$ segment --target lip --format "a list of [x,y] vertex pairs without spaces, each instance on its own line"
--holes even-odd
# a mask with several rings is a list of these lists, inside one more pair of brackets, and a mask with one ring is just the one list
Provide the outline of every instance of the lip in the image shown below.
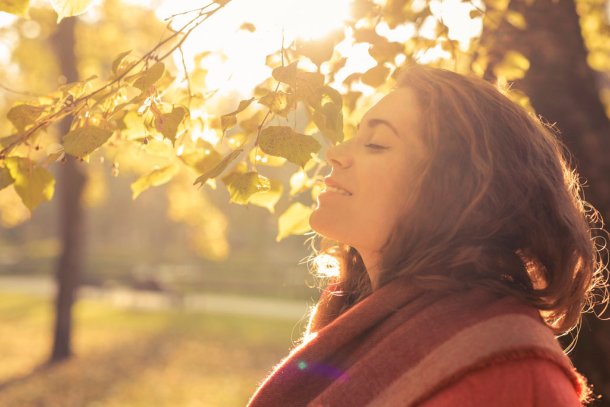
[[338,188],[342,189],[348,192],[350,197],[352,194],[353,193],[343,186],[333,178],[331,177],[327,177],[324,180],[324,184],[325,182],[326,186]]

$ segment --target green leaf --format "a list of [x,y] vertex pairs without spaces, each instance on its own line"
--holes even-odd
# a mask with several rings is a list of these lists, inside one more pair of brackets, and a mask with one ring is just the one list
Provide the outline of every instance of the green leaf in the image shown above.
[[125,57],[131,53],[131,50],[120,53],[117,57],[116,57],[112,64],[112,70],[115,75],[117,74],[122,63]]
[[203,185],[208,179],[218,177],[226,168],[244,149],[236,149],[223,158],[222,160],[200,176],[195,180],[194,185],[199,184]]
[[312,212],[312,208],[304,205],[299,202],[295,202],[278,218],[278,235],[275,237],[278,242],[288,236],[293,235],[301,235],[311,230],[309,222],[309,218]]
[[364,83],[372,87],[377,87],[383,84],[386,80],[390,72],[390,68],[383,65],[377,65],[366,72],[362,75],[361,80]]
[[29,0],[0,0],[0,11],[2,11],[16,15],[23,16],[27,16],[29,7]]
[[270,126],[262,130],[257,143],[266,154],[283,157],[292,162],[302,167],[311,159],[311,154],[319,151],[321,147],[320,143],[312,137],[294,132],[290,127],[284,126]]
[[153,85],[162,77],[165,70],[164,64],[162,62],[158,62],[147,70],[138,75],[138,77],[133,84],[133,86],[139,89],[143,92],[147,90]]
[[141,177],[131,184],[132,198],[134,200],[144,191],[154,186],[159,186],[168,182],[178,173],[179,167],[173,164],[165,167],[154,170],[148,174]]
[[189,110],[182,106],[178,106],[173,108],[171,112],[163,114],[156,118],[155,122],[155,126],[159,132],[160,132],[174,144],[176,140],[176,134],[179,126],[183,121],[187,115]]
[[16,191],[25,205],[31,212],[40,204],[51,199],[54,193],[55,180],[50,172],[43,168],[38,166],[32,161],[27,158],[19,157],[8,157],[5,162],[11,176],[14,180],[14,186]]
[[267,191],[259,192],[251,196],[249,200],[249,203],[268,209],[270,213],[274,213],[275,209],[275,206],[281,197],[283,190],[283,186],[281,182],[276,180],[270,180],[270,189]]
[[235,203],[244,205],[248,203],[251,197],[256,193],[269,191],[271,187],[270,180],[254,171],[253,172],[239,173],[232,173],[222,179],[230,193],[230,201]]
[[59,23],[63,18],[68,17],[79,15],[85,13],[90,6],[94,0],[51,0],[52,7],[57,12],[58,16],[57,22]]
[[73,130],[66,134],[63,140],[64,149],[66,153],[78,157],[83,157],[90,154],[105,143],[109,139],[112,134],[112,131],[93,126],[88,127],[84,127]]
[[325,137],[336,144],[342,142],[344,138],[343,127],[343,118],[341,108],[332,102],[324,104],[321,108],[315,111],[313,117],[313,121]]
[[11,122],[19,132],[23,132],[26,126],[33,124],[40,115],[44,110],[43,107],[24,104],[20,104],[22,105],[13,106],[8,112],[6,116]]
[[1,190],[10,185],[15,181],[11,175],[9,169],[4,167],[0,167],[0,190]]
[[244,110],[252,103],[255,98],[250,99],[246,100],[241,100],[236,110],[230,113],[221,116],[221,125],[223,132],[229,128],[234,126],[237,122],[236,115]]

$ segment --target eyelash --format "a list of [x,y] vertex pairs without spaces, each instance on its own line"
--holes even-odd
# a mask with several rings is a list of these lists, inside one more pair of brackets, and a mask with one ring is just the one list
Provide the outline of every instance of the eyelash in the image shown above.
[[383,146],[375,144],[366,144],[365,147],[370,148],[374,150],[384,150],[388,148],[388,147]]

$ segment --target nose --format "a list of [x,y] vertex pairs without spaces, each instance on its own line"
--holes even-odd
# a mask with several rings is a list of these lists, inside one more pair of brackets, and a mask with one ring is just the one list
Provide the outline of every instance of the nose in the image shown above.
[[343,142],[334,146],[329,147],[325,155],[327,161],[332,167],[343,168],[347,168],[352,165],[353,161],[352,155],[349,151],[349,146],[347,142]]

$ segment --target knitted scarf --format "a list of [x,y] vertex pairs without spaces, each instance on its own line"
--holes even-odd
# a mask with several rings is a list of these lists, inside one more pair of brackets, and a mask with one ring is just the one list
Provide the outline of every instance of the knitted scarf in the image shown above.
[[[575,390],[582,400],[586,399],[589,390],[583,378],[575,370],[551,331],[543,322],[537,310],[509,296],[500,296],[481,287],[449,294],[433,293],[414,288],[406,279],[396,279],[377,290],[342,314],[328,322],[318,322],[318,329],[292,350],[273,370],[260,386],[250,400],[248,407],[303,406],[353,407],[358,406],[414,406],[424,401],[470,372],[503,361],[534,357],[545,359],[559,366],[572,380]],[[323,315],[330,314],[339,297],[332,295],[332,287],[322,293],[318,307],[327,307],[326,311],[316,310]]]

